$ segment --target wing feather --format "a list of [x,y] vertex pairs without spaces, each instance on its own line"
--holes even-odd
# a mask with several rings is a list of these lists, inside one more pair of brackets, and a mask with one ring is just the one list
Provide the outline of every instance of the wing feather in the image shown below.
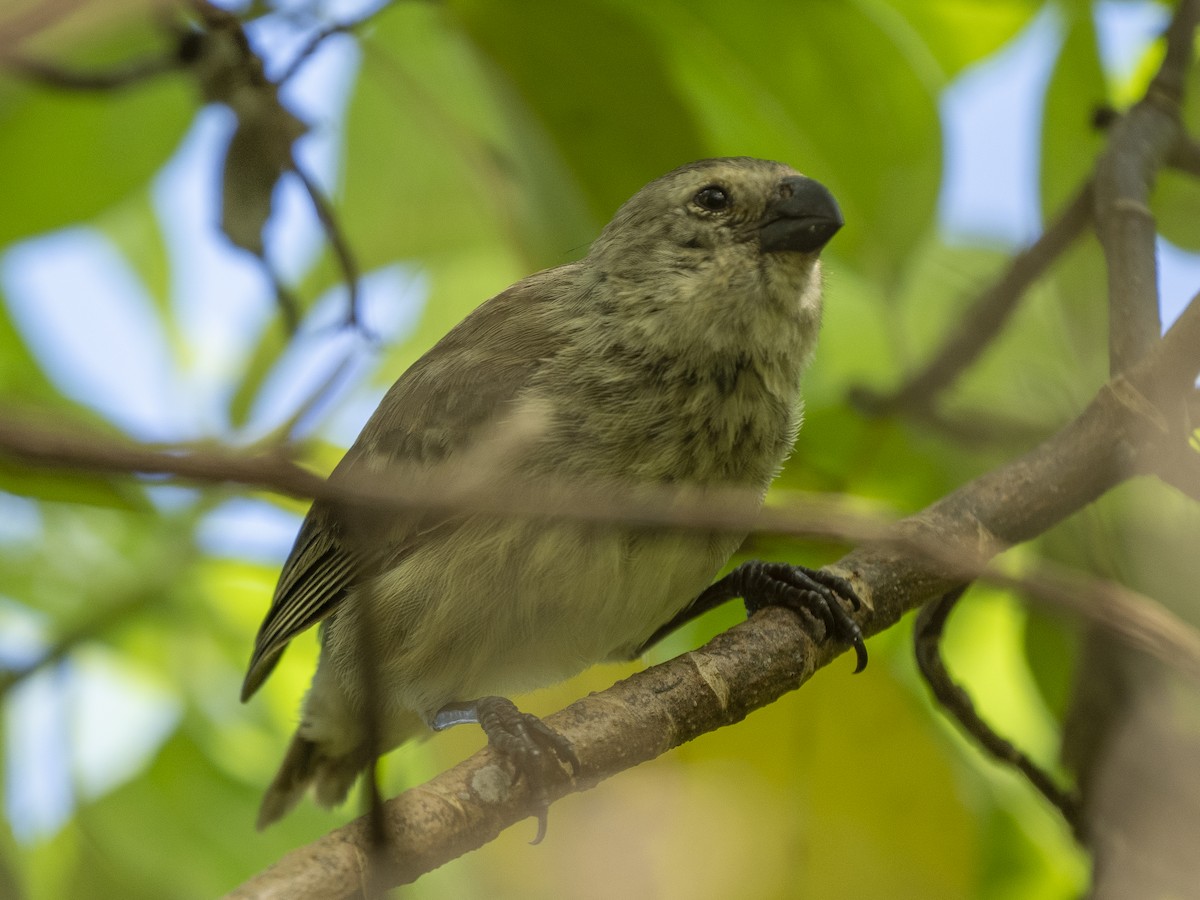
[[[563,310],[556,308],[580,269],[577,263],[533,275],[479,307],[400,377],[365,426],[357,441],[331,475],[331,481],[372,463],[430,462],[446,458],[465,447],[512,402],[544,362],[559,351],[566,341]],[[331,505],[318,501],[310,509],[280,576],[268,613],[259,631],[241,695],[245,702],[270,674],[292,638],[331,615],[357,583],[373,577],[403,554],[405,544],[442,524],[419,514],[389,514],[380,531],[387,534],[386,545],[369,552],[354,548]]]

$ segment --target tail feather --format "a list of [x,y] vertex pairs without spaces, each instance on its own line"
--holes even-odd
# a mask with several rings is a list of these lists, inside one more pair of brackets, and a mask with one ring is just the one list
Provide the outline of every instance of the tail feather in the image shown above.
[[292,809],[302,797],[309,786],[313,786],[317,802],[326,807],[338,805],[343,801],[357,778],[369,761],[366,753],[356,752],[342,756],[330,756],[322,752],[318,744],[296,733],[293,738],[278,772],[265,794],[257,820],[257,827],[260,831],[279,819]]

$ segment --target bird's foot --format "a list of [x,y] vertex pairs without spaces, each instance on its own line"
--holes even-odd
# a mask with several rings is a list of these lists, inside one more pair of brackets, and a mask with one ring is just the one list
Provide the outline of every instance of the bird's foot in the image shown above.
[[851,644],[855,650],[857,662],[855,673],[860,672],[866,667],[868,659],[862,632],[850,611],[861,609],[862,602],[851,584],[845,579],[827,572],[789,564],[752,561],[743,564],[716,583],[729,595],[743,597],[748,616],[766,606],[777,605],[787,607],[806,619],[819,621],[824,627],[826,636]]
[[467,723],[479,724],[488,738],[489,744],[508,758],[519,774],[524,776],[529,786],[533,802],[537,808],[538,830],[532,844],[539,844],[546,834],[549,800],[548,787],[554,777],[561,777],[561,767],[565,762],[574,773],[579,771],[580,763],[569,741],[534,715],[521,712],[510,700],[493,696],[467,702],[448,704],[435,715],[431,727],[439,731],[455,725]]

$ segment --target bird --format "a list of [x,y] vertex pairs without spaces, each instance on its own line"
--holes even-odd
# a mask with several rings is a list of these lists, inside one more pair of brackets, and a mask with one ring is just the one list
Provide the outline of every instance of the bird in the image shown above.
[[[477,307],[396,380],[330,477],[334,485],[370,475],[384,479],[400,464],[408,478],[455,462],[507,479],[549,478],[559,483],[743,488],[759,505],[792,449],[802,419],[801,378],[814,352],[823,308],[820,251],[843,225],[841,210],[827,187],[782,163],[749,157],[725,157],[689,162],[648,183],[621,206],[582,259],[532,274]],[[461,511],[371,510],[318,498],[303,522],[257,636],[241,694],[244,703],[260,688],[293,637],[320,622],[320,656],[295,734],[259,811],[259,829],[284,815],[311,788],[320,805],[336,805],[378,756],[416,736],[473,721],[529,781],[544,834],[547,766],[579,768],[571,744],[535,717],[518,710],[507,696],[554,684],[600,661],[632,658],[672,629],[718,603],[741,596],[750,611],[765,603],[781,603],[824,620],[827,636],[854,646],[861,670],[867,654],[852,612],[861,604],[850,583],[829,573],[783,563],[748,562],[713,582],[744,540],[744,533]]]

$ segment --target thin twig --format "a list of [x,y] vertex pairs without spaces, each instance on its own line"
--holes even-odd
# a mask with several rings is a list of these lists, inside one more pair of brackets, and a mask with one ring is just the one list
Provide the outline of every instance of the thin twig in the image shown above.
[[375,337],[361,320],[361,305],[358,266],[351,247],[342,230],[333,207],[320,188],[294,156],[290,167],[300,180],[311,200],[314,210],[339,263],[348,290],[346,324],[358,330],[369,340],[374,341]]
[[284,422],[273,431],[274,438],[268,438],[268,442],[276,443],[293,441],[297,439],[299,426],[319,407],[333,396],[336,390],[341,386],[352,366],[357,352],[353,347],[347,351],[330,372],[297,406]]
[[281,75],[276,79],[276,84],[282,85],[294,77],[303,66],[327,39],[335,35],[350,32],[358,23],[335,23],[327,26],[314,33]]
[[121,623],[142,613],[162,601],[162,593],[157,590],[142,590],[133,595],[111,604],[103,604],[99,610],[82,621],[71,626],[51,642],[49,648],[31,661],[18,667],[0,670],[0,697],[4,696],[15,687],[43,669],[61,662],[80,645],[112,630]]
[[179,70],[184,65],[176,55],[165,55],[133,61],[104,70],[84,71],[66,68],[56,64],[36,59],[20,56],[12,58],[7,65],[17,74],[47,87],[77,91],[107,92],[139,84],[169,72]]
[[940,652],[940,643],[949,614],[966,589],[965,584],[926,604],[918,615],[914,629],[914,646],[919,669],[935,698],[943,708],[982,749],[1001,763],[1016,769],[1062,814],[1079,841],[1083,843],[1082,821],[1078,796],[1059,787],[1052,778],[1025,753],[999,734],[980,717],[971,698],[964,689],[951,678]]
[[265,253],[256,253],[259,262],[271,285],[275,298],[277,306],[282,314],[285,329],[288,335],[295,335],[299,329],[300,319],[300,302],[294,292],[288,287],[280,273],[276,269]]
[[[880,526],[879,519],[857,515],[845,504],[806,495],[792,505],[770,505],[759,511],[756,492],[731,488],[696,488],[599,482],[586,484],[543,478],[502,480],[479,475],[487,465],[488,447],[475,447],[462,460],[433,466],[392,465],[379,471],[325,480],[289,460],[280,450],[246,453],[224,449],[152,448],[84,429],[72,431],[35,425],[10,412],[0,415],[0,453],[31,466],[67,468],[95,472],[175,476],[192,482],[244,485],[298,497],[361,505],[367,508],[451,513],[467,511],[489,514],[561,517],[574,520],[739,531],[763,531],[799,537],[830,535],[857,542],[895,542],[895,531]],[[1105,443],[1108,461],[1129,475],[1136,447],[1156,438],[1161,416],[1156,403],[1194,394],[1194,382],[1200,370],[1200,297],[1196,295],[1146,360],[1106,384],[1078,422],[1104,423],[1110,432],[1097,431],[1091,438]],[[1014,513],[1012,519],[991,530],[1004,543],[1018,543],[1046,527]],[[1083,475],[1105,485],[1114,479],[1108,471],[1094,470]],[[1032,504],[1039,499],[1028,490],[1021,495]],[[1013,510],[1026,510],[1028,505],[1012,503]]]
[[925,410],[932,408],[938,394],[949,388],[989,345],[1010,317],[1024,293],[1083,232],[1089,223],[1092,200],[1092,186],[1089,180],[1076,193],[1036,241],[1014,257],[1000,276],[974,302],[929,362],[890,394],[879,394],[863,387],[851,391],[851,399],[862,408],[874,414],[886,414],[900,411]]
[[368,23],[381,13],[389,8],[391,4],[383,3],[356,20],[345,22],[338,22],[330,24],[322,28],[312,35],[309,40],[292,61],[282,75],[278,78],[276,83],[282,85],[292,78],[326,40],[338,34],[351,33]]

